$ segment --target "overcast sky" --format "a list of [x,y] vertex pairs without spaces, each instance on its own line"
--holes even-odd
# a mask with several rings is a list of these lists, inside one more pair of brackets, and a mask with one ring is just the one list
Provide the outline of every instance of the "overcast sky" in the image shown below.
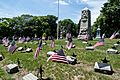
[[[57,16],[58,14],[58,0],[0,0],[0,17],[11,17],[20,16],[22,14],[28,14],[40,16],[45,15],[53,15]],[[93,23],[99,15],[100,13],[101,8],[106,1],[107,3],[107,0],[59,0],[60,7],[59,14],[60,14],[59,19],[62,20],[67,18],[72,19],[75,23],[79,23],[78,22],[81,16],[81,10],[86,7],[91,11],[91,21],[92,25]]]

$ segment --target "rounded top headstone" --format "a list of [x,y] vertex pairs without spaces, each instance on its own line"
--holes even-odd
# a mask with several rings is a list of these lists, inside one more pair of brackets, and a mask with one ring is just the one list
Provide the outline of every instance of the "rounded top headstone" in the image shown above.
[[82,10],[82,11],[86,10],[90,10],[86,7],[83,9]]

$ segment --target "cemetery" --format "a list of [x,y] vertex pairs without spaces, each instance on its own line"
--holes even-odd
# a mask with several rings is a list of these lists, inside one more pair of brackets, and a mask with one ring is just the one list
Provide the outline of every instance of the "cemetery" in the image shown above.
[[[9,18],[5,17],[1,17],[0,20],[0,80],[120,80],[120,27],[119,29],[120,23],[120,6],[120,1],[118,0],[115,1],[111,0],[107,0],[103,5],[103,7],[101,7],[100,14],[94,23],[92,21],[94,16],[92,12],[92,7],[88,6],[86,2],[90,2],[87,0],[80,0],[80,3],[84,2],[84,9],[83,6],[80,10],[80,16],[79,21],[78,23],[74,23],[71,19],[60,19],[59,10],[60,6],[62,9],[61,5],[67,6],[71,4],[73,4],[69,0],[68,2],[69,4],[65,3],[68,1],[61,0],[55,1],[58,1],[54,3],[54,6],[57,2],[58,13],[57,17],[56,15],[39,16],[27,14],[24,14],[20,16]],[[75,2],[78,3],[79,1]]]
[[[0,45],[1,52],[3,52],[5,57],[1,62],[0,60],[0,74],[1,78],[6,79],[20,79],[26,80],[27,76],[31,75],[31,77],[34,76],[36,80],[37,76],[37,70],[41,64],[42,66],[43,64],[43,71],[44,69],[43,76],[44,77],[48,77],[52,80],[56,79],[61,80],[65,79],[70,80],[74,80],[74,78],[76,75],[78,79],[95,79],[102,80],[107,79],[111,80],[116,79],[120,79],[119,75],[120,75],[119,67],[120,69],[120,55],[118,54],[110,54],[106,52],[107,49],[113,46],[113,45],[119,39],[113,39],[112,42],[108,39],[106,37],[105,41],[105,45],[104,46],[100,46],[94,49],[94,51],[89,51],[84,48],[88,45],[87,44],[83,44],[82,41],[76,40],[78,39],[73,39],[74,44],[75,42],[76,48],[72,48],[69,50],[67,49],[65,43],[66,45],[65,39],[61,40],[55,40],[55,48],[51,48],[50,45],[51,41],[46,41],[48,45],[44,45],[36,60],[33,58],[35,50],[37,46],[36,44],[30,44],[30,42],[26,43],[33,49],[33,52],[31,52],[28,54],[24,54],[19,51],[16,50],[13,54],[10,54],[3,45]],[[49,61],[47,62],[48,57],[47,54],[48,52],[52,54],[55,54],[51,51],[57,50],[56,51],[61,49],[61,45],[63,46],[64,54],[64,55],[69,56],[71,57],[72,54],[76,55],[77,61],[78,62],[73,65],[72,63],[74,58],[72,57],[71,59],[68,57],[66,58],[69,60],[69,64],[60,63],[56,62]],[[94,67],[96,64],[100,65],[101,60],[105,58],[106,56],[108,60],[110,60],[109,64],[114,72],[112,75],[109,75],[101,73],[95,73],[94,68]],[[17,60],[18,57],[19,59],[21,68],[18,67],[18,68],[19,71],[12,74],[6,73],[12,71],[11,67],[15,72],[18,69],[16,68],[18,65]],[[25,43],[17,43],[16,42],[17,46],[23,46],[27,44]],[[89,43],[94,44],[96,43],[96,40],[90,40]],[[117,47],[118,51],[120,50],[120,47]],[[108,64],[104,63],[102,65],[106,64],[106,65]],[[35,42],[36,41],[32,42],[35,43]],[[13,66],[12,65],[13,62]],[[6,70],[7,68],[7,72]],[[49,52],[50,51],[52,52]]]

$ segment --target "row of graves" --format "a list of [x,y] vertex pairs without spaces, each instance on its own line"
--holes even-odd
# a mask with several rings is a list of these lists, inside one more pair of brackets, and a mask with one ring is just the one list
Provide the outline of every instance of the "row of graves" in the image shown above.
[[[63,49],[63,46],[60,47],[62,48],[58,50],[48,51],[47,54],[47,58],[48,56],[47,62],[50,61],[62,63],[74,65],[78,63],[77,60],[77,56],[74,52],[71,56],[66,56]],[[3,38],[2,42],[5,47],[7,47],[8,52],[12,54],[17,50],[18,51],[20,51],[24,53],[27,52],[33,52],[32,48],[26,46],[26,45],[23,47],[17,47],[17,46],[14,39],[13,40],[10,44],[8,44],[9,42],[10,41],[6,38]],[[101,61],[103,62],[95,62],[94,69],[95,72],[101,72],[107,74],[113,74],[114,71],[113,70],[111,64],[107,63],[109,62],[106,57]],[[94,50],[99,46],[103,46],[105,45],[104,41],[105,35],[104,33],[100,39],[99,37],[99,40],[96,44],[92,46],[85,37],[85,41],[83,41],[83,44],[88,44],[88,46],[84,48],[87,50]],[[42,74],[43,72],[42,66],[40,66],[40,68],[38,70],[38,74],[36,77],[34,74],[30,73],[26,75],[25,74],[22,78],[22,80],[43,80]],[[11,74],[14,73],[20,72],[19,71],[20,67],[21,68],[20,64],[20,60],[18,58],[17,60],[17,64],[8,64],[6,67],[6,71]],[[72,48],[76,48],[76,45],[73,43],[72,36],[68,35],[66,38],[67,42],[66,40],[67,45],[66,43],[66,47],[69,51]],[[38,47],[36,49],[34,53],[34,58],[36,59],[39,55],[40,52],[44,46],[45,45],[48,43],[44,42],[43,44],[42,39],[39,43],[38,41]],[[120,46],[120,42],[118,41],[117,43],[112,46],[115,46],[111,48],[106,51],[108,53],[118,54],[119,53],[117,49],[115,48],[119,46]],[[55,47],[55,41],[53,37],[51,39],[50,47],[53,48]],[[0,61],[4,60],[5,58],[4,54],[1,53],[0,56]],[[112,39],[110,36],[111,41],[115,36],[113,36],[112,34]],[[19,41],[22,41],[20,38]],[[24,42],[23,40],[22,44]],[[5,44],[7,44],[9,45],[7,45]]]
[[[66,57],[63,50],[63,48],[61,45],[61,49],[56,51],[57,50],[51,51],[50,51],[47,53],[48,59],[47,61],[51,61],[63,63],[70,64],[76,64],[77,61],[76,56],[74,53],[72,56],[68,56]],[[28,52],[32,52],[32,48],[28,47],[28,49],[26,45],[23,47],[17,47],[15,40],[13,39],[11,43],[7,46],[5,46],[10,54],[12,54],[16,51],[21,51],[23,53]],[[19,72],[20,67],[21,68],[19,59],[17,59],[17,64],[13,63],[14,64],[8,64],[6,67],[6,71],[10,74],[16,73]],[[42,70],[41,66],[39,70],[40,76],[41,77],[37,76],[36,76],[31,73],[28,74],[22,77],[24,78],[21,79],[26,80],[42,80]],[[42,39],[39,43],[37,48],[36,49],[34,56],[34,58],[37,58],[39,55],[40,51],[41,51],[43,46],[46,45],[46,41],[44,44],[42,41]],[[51,40],[51,42],[50,47],[53,48],[55,47],[55,41],[53,37]],[[72,41],[68,41],[67,44],[69,48],[68,49],[72,48]],[[3,45],[7,42],[4,41],[10,41],[6,38],[5,37],[2,41]],[[5,58],[3,54],[1,54],[0,57],[1,61]]]
[[[109,59],[108,61],[106,57],[102,60],[102,64],[101,62],[95,62],[94,69],[95,72],[99,72],[112,75],[114,72],[112,68],[111,64],[107,63],[109,62]],[[105,44],[104,40],[105,36],[105,34],[103,34],[101,38],[100,36],[98,43],[97,41],[96,44],[92,45],[93,44],[88,43],[87,39],[85,37],[85,41],[83,41],[84,44],[88,44],[88,46],[84,48],[87,50],[94,50],[99,46],[104,46]],[[119,53],[116,47],[119,47],[120,45],[120,41],[118,41],[114,44],[113,45],[112,47],[107,49],[106,52],[107,54],[111,53],[112,54],[119,54]],[[115,34],[115,31],[109,39],[112,41],[112,39],[113,39],[117,36],[115,35],[119,35],[119,34],[117,31]]]

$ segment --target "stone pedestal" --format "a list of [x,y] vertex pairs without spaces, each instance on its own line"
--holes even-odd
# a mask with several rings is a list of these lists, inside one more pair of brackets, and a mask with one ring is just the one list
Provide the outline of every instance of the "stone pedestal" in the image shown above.
[[88,39],[92,39],[91,34],[91,13],[89,9],[88,8],[84,8],[82,11],[82,13],[80,21],[80,26],[79,24],[80,28],[78,38],[79,39],[84,40],[84,38],[87,34],[88,35]]

